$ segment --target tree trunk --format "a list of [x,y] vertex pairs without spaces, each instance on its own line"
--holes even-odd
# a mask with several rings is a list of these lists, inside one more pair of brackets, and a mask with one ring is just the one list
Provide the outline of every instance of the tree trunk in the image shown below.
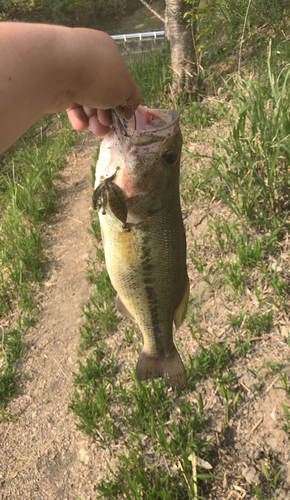
[[[192,23],[188,25],[188,18],[184,18],[184,14],[190,9],[190,5],[186,4],[183,0],[166,0],[166,11],[165,15],[166,23],[166,34],[169,39],[171,48],[171,62],[173,74],[172,91],[176,94],[183,91],[186,94],[197,94],[197,57],[195,45],[195,39],[196,25],[195,16],[192,17]],[[200,0],[196,0],[195,7],[197,8]]]

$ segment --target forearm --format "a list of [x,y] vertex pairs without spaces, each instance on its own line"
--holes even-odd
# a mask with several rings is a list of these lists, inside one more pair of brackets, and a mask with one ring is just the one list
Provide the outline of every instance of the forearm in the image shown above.
[[[66,64],[66,59],[62,54],[67,54],[67,59],[71,58],[70,51],[67,40],[69,29],[51,26],[10,23],[0,23],[0,114],[1,118],[0,125],[1,149],[3,150],[10,145],[23,133],[30,127],[32,123],[53,106],[55,102],[63,100],[64,95],[70,87],[73,92],[72,83],[74,79],[73,74],[69,75],[72,65]],[[58,52],[60,47],[63,53]]]
[[1,22],[0,30],[0,153],[13,143],[20,136],[45,112],[57,112],[68,108],[76,103],[86,107],[106,109],[125,104],[130,95],[135,102],[130,102],[136,107],[140,101],[140,93],[119,53],[115,43],[107,34],[98,31],[80,28],[69,28],[58,26]]

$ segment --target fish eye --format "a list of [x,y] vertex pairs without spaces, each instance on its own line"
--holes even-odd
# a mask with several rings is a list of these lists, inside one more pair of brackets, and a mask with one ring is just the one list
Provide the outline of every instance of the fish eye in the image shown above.
[[162,157],[165,161],[166,163],[170,165],[174,163],[176,163],[175,162],[177,158],[177,154],[175,150],[169,150],[164,153]]

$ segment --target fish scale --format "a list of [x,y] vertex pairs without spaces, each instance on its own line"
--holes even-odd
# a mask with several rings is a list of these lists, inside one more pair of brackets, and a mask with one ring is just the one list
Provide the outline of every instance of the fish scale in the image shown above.
[[[182,390],[186,385],[186,377],[183,365],[173,341],[173,321],[178,329],[186,314],[189,292],[189,285],[186,266],[186,242],[179,197],[179,169],[182,140],[178,124],[178,113],[167,110],[148,110],[142,107],[137,109],[137,131],[117,114],[113,115],[115,141],[108,137],[108,147],[114,143],[112,154],[112,162],[108,164],[108,155],[104,143],[101,148],[105,153],[105,163],[100,153],[96,173],[96,188],[100,183],[100,179],[112,174],[112,165],[118,165],[118,170],[113,181],[122,192],[120,204],[126,195],[127,225],[129,230],[124,230],[122,223],[116,216],[117,212],[114,207],[114,213],[107,205],[105,215],[100,207],[99,215],[101,224],[107,269],[112,283],[118,294],[116,303],[118,310],[138,323],[144,338],[144,344],[136,368],[137,379],[143,380],[152,377],[163,377],[168,385]],[[138,131],[138,109],[147,117],[148,129]],[[118,206],[118,196],[113,205]],[[161,115],[159,128],[156,123]],[[154,138],[151,145],[152,133]]]

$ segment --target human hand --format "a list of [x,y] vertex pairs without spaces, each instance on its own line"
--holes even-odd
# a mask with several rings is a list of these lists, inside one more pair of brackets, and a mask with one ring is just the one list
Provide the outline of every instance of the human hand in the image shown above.
[[104,33],[91,30],[77,29],[78,34],[83,38],[82,46],[86,46],[86,50],[83,61],[84,75],[86,76],[85,83],[81,90],[75,93],[75,102],[67,108],[67,113],[72,125],[76,130],[81,131],[89,127],[95,135],[102,136],[109,132],[111,124],[111,114],[110,109],[118,106],[127,107],[125,112],[128,119],[133,115],[133,110],[137,108],[141,100],[141,94],[136,84],[130,74],[116,44],[110,36]]
[[108,34],[95,30],[80,28],[69,28],[61,26],[12,22],[0,22],[0,95],[0,116],[5,118],[0,121],[0,153],[4,151],[18,138],[45,112],[56,112],[67,110],[70,121],[75,129],[83,130],[89,126],[95,135],[105,135],[109,130],[111,122],[110,109],[115,107],[129,105],[126,114],[129,118],[141,102],[140,92],[119,52],[117,45]]

